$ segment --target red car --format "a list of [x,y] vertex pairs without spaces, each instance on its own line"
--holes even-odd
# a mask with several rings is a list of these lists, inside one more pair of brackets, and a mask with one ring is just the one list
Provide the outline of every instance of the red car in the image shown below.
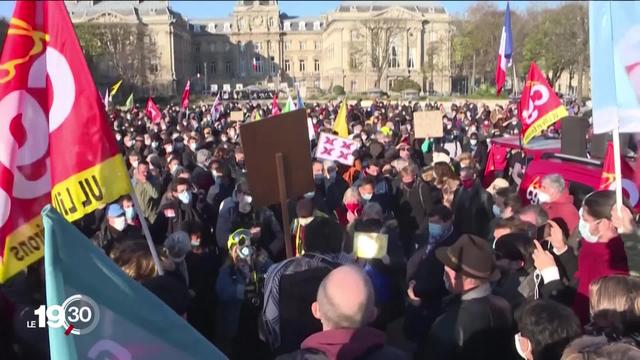
[[[602,173],[602,161],[581,158],[560,154],[561,148],[561,139],[546,139],[541,136],[533,139],[523,147],[527,161],[525,171],[519,189],[519,193],[525,204],[538,204],[537,196],[542,178],[546,175],[554,173],[560,174],[568,182],[569,192],[574,198],[574,204],[579,208],[584,197],[599,187]],[[519,137],[504,137],[491,139],[490,153],[496,146],[508,149],[521,149],[521,143]]]

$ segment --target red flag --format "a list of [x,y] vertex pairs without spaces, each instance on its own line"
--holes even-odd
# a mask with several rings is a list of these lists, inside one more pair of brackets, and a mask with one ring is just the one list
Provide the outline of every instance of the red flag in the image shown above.
[[69,221],[74,221],[129,192],[131,183],[108,122],[101,95],[96,88],[63,1],[27,1],[17,0],[0,60],[0,169],[0,283],[42,257],[44,234],[40,212],[46,204],[51,203]]
[[[634,171],[630,164],[622,156],[621,161],[621,171],[623,195],[630,203],[634,208],[639,209],[640,207],[639,201],[640,199],[640,194],[638,188],[634,182]],[[609,141],[603,164],[601,179],[599,190],[616,190],[615,178],[614,151],[612,142]]]
[[161,113],[157,106],[154,102],[151,97],[149,97],[146,106],[145,110],[145,114],[152,120],[152,123],[156,123],[160,121],[161,119]]
[[278,106],[277,92],[276,94],[275,92],[272,101],[272,116],[274,116],[280,114],[280,110]]
[[191,80],[187,81],[185,88],[182,95],[182,101],[181,105],[182,109],[186,109],[187,108],[189,104],[190,88],[190,81]]
[[519,112],[518,116],[522,123],[523,144],[527,144],[532,138],[540,134],[541,132],[560,119],[568,115],[566,108],[563,106],[561,101],[549,85],[545,77],[536,65],[532,61],[527,77],[519,105]]
[[495,171],[502,171],[506,168],[507,164],[507,160],[508,150],[506,147],[496,144],[492,144],[487,155],[487,162],[483,178],[483,185],[486,189],[495,179]]

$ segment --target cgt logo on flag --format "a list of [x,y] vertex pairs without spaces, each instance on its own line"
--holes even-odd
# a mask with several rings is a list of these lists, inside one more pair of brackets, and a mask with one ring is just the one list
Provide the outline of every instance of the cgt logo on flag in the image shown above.
[[357,143],[352,140],[324,133],[322,133],[318,142],[315,156],[322,159],[334,161],[347,165],[353,165],[355,159],[354,158],[353,153],[357,148]]

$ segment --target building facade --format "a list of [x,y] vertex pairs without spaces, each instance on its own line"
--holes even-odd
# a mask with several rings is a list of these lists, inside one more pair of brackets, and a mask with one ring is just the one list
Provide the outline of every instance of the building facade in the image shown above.
[[[450,53],[451,19],[439,2],[427,1],[343,1],[335,11],[313,17],[297,17],[281,12],[277,0],[259,1],[237,1],[233,12],[228,18],[212,18],[188,19],[171,9],[169,1],[65,1],[73,22],[144,24],[157,50],[157,60],[149,71],[154,72],[154,87],[157,91],[176,94],[189,79],[195,91],[230,90],[255,86],[280,88],[298,86],[303,93],[313,89],[329,90],[338,84],[351,93],[365,92],[374,89],[389,90],[397,79],[409,78],[417,82],[425,92],[449,93],[451,88]],[[393,34],[385,44],[375,43],[372,33],[376,27],[393,28]],[[375,56],[386,64],[376,66]],[[388,56],[379,53],[383,50]]]

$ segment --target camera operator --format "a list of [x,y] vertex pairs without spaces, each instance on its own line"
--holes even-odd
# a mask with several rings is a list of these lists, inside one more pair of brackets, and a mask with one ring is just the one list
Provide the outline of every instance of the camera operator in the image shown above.
[[259,339],[257,327],[258,316],[262,307],[263,285],[264,275],[272,263],[266,251],[258,247],[252,239],[252,231],[245,229],[238,229],[229,236],[228,244],[229,257],[220,270],[216,283],[216,292],[218,297],[217,326],[216,334],[220,337],[218,343],[221,349],[231,358],[245,359],[256,358],[269,349]]

